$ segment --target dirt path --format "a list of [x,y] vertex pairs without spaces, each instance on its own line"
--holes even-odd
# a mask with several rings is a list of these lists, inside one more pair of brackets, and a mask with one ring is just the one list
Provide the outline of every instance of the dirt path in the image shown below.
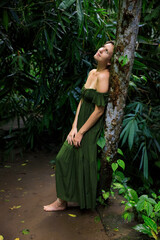
[[[54,170],[50,166],[49,161],[54,157],[55,153],[48,153],[44,152],[25,154],[24,153],[23,160],[17,156],[12,163],[8,162],[4,163],[8,166],[4,168],[0,168],[0,235],[3,235],[5,240],[26,240],[30,239],[39,240],[71,240],[69,239],[78,240],[110,240],[111,238],[106,235],[102,224],[99,220],[99,214],[95,211],[89,211],[83,210],[80,211],[78,207],[71,207],[65,211],[61,212],[53,212],[47,213],[43,211],[43,205],[49,204],[56,198]],[[26,228],[30,231],[23,232]],[[67,214],[77,215],[73,217]],[[22,234],[27,233],[29,234]]]
[[[44,151],[34,153],[32,152],[24,154],[23,158],[17,154],[12,162],[5,162],[6,166],[0,169],[0,233],[4,238],[4,240],[27,240],[31,239],[36,240],[115,240],[142,240],[146,238],[131,228],[136,225],[136,222],[128,223],[124,222],[121,216],[125,207],[121,203],[122,197],[117,194],[116,193],[115,198],[110,198],[109,201],[108,206],[98,208],[99,215],[96,211],[82,210],[70,203],[70,207],[66,210],[61,212],[47,212],[43,211],[43,205],[49,204],[56,199],[55,178],[54,171],[51,167],[49,161],[55,157],[55,147],[53,152],[48,153]],[[101,216],[102,224],[100,218]]]

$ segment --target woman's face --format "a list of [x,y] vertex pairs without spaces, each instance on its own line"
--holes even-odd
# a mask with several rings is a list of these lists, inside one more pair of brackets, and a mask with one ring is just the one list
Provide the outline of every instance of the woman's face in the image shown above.
[[102,47],[98,49],[98,50],[94,56],[94,58],[97,62],[106,63],[106,64],[110,63],[110,60],[113,54],[114,46],[112,43],[107,43],[109,44],[106,44]]

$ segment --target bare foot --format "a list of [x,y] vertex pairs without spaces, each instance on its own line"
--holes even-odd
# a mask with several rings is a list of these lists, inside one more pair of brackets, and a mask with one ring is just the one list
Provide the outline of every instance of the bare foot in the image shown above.
[[44,206],[44,210],[47,211],[56,211],[65,210],[67,206],[67,202],[59,199],[57,197],[57,200],[49,205]]

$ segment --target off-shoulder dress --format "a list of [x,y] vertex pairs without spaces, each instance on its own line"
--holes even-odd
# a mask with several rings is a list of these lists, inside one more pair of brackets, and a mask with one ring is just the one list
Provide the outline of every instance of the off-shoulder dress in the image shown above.
[[[97,142],[100,136],[104,123],[104,113],[98,120],[84,135],[81,142],[81,146],[77,148],[73,145],[68,144],[67,140],[64,142],[61,148],[56,157],[56,169],[55,173],[56,179],[56,185],[57,197],[62,199],[68,202],[75,202],[79,203],[80,209],[94,209],[96,205],[97,178]],[[77,132],[87,120],[94,110],[95,109],[95,105],[100,106],[106,106],[108,102],[108,93],[101,93],[91,88],[86,88],[83,86],[81,90],[81,94],[82,102],[79,113],[78,117],[77,128]]]

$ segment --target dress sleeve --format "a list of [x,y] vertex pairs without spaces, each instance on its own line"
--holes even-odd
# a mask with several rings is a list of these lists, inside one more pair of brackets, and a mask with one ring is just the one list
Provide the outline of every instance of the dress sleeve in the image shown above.
[[108,101],[108,92],[106,93],[102,93],[95,91],[94,94],[92,101],[92,103],[93,103],[98,106],[104,106],[105,107]]

